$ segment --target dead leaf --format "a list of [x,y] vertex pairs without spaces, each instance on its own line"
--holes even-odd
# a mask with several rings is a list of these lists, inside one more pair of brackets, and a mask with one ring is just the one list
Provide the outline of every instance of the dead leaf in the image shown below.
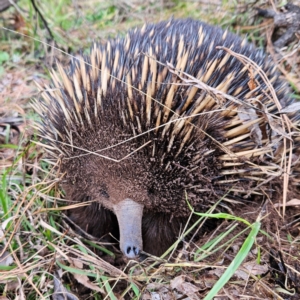
[[[236,276],[243,279],[243,280],[247,280],[249,278],[249,274],[252,274],[256,276],[259,275],[265,274],[268,270],[268,266],[266,265],[260,265],[254,260],[243,264],[242,265],[234,274]],[[209,271],[209,274],[212,274],[217,276],[220,278],[223,274],[225,272],[226,268],[220,268],[216,269]]]
[[268,271],[268,267],[267,264],[262,265],[258,264],[257,263],[254,259],[253,261],[248,262],[243,264],[234,274],[236,276],[243,279],[243,280],[247,280],[248,279],[250,274],[254,275],[255,276],[264,274]]
[[76,296],[71,293],[64,287],[62,283],[58,278],[54,276],[54,291],[52,295],[52,299],[55,300],[79,300]]
[[165,286],[165,284],[156,282],[155,282],[148,284],[146,288],[149,290],[158,290]]
[[286,133],[284,128],[282,127],[281,122],[277,119],[273,118],[270,114],[266,114],[268,121],[269,124],[273,131],[274,131],[280,135],[283,136],[288,139],[291,140],[291,137]]
[[173,293],[169,290],[169,285],[168,288],[165,286],[164,286],[158,291],[154,292],[150,292],[151,298],[151,300],[172,300],[176,299],[176,298]]
[[255,76],[253,68],[250,68],[249,66],[249,70],[248,74],[249,78],[250,78],[248,82],[248,86],[251,91],[254,90],[256,90],[254,89],[258,86],[257,85],[255,81]]
[[[0,255],[0,266],[8,266],[14,262],[12,261],[14,261],[12,256],[8,253],[10,252],[5,251],[1,257]],[[1,248],[0,251],[1,253]]]
[[[211,270],[206,274],[210,275],[214,275],[218,277],[219,279],[225,271],[225,269],[223,268],[216,268]],[[213,279],[214,282],[218,281],[216,280],[218,279]]]
[[175,289],[182,294],[185,295],[189,296],[190,299],[200,299],[195,293],[199,292],[199,288],[189,282],[186,282],[186,277],[182,275],[174,278],[170,283],[172,289]]
[[[99,293],[105,294],[105,292],[103,289],[99,288],[99,286],[93,283],[89,280],[88,276],[81,274],[73,273],[74,278],[81,284],[90,289],[94,291],[101,292]],[[75,267],[78,269],[83,269],[84,267],[83,263],[78,259],[76,259],[70,258],[69,260],[71,264],[71,266]]]
[[283,114],[288,113],[292,113],[300,110],[300,102],[297,102],[293,103],[290,105],[286,107],[279,111],[281,112],[278,113]]
[[[300,206],[300,199],[293,199],[287,202],[286,203],[284,206]],[[278,203],[274,204],[274,207],[281,207],[284,205],[281,203]]]
[[141,300],[152,300],[150,292],[144,292],[142,295]]
[[[248,124],[246,123],[250,122],[260,118],[259,117],[257,114],[256,110],[253,108],[248,107],[244,106],[240,106],[238,110],[238,114],[239,118],[243,121],[243,124]],[[255,143],[259,146],[262,144],[262,133],[258,123],[256,123],[249,126],[249,130],[251,131],[251,136]]]
[[151,295],[151,300],[161,300],[162,299],[158,293],[156,292],[152,292]]

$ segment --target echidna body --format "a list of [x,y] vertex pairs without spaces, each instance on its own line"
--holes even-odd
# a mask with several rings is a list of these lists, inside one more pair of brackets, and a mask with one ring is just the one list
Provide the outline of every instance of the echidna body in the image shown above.
[[[93,45],[89,56],[74,59],[66,71],[58,64],[58,73],[52,72],[52,85],[43,89],[43,101],[35,103],[41,117],[40,132],[47,142],[47,148],[54,157],[59,157],[59,171],[64,175],[62,183],[67,199],[77,202],[91,201],[90,205],[72,210],[69,216],[85,230],[96,237],[102,237],[110,233],[116,236],[120,235],[120,248],[127,257],[134,257],[142,250],[158,255],[164,251],[176,240],[190,213],[186,199],[198,211],[203,211],[220,199],[244,201],[256,197],[280,197],[275,188],[282,179],[282,163],[296,155],[295,149],[299,146],[299,138],[286,139],[275,129],[279,109],[292,104],[288,84],[280,78],[272,61],[261,51],[232,33],[201,22],[187,19],[170,21],[144,25],[141,29],[132,30],[126,36]],[[219,45],[252,60],[265,72],[273,86],[273,90],[268,87],[265,80],[252,66],[246,65]],[[233,97],[227,99],[204,89],[194,79]],[[293,132],[299,128],[297,114],[290,114],[289,127]],[[297,183],[299,167],[296,167],[290,177],[290,183],[293,188]],[[285,143],[287,148],[281,147]]]

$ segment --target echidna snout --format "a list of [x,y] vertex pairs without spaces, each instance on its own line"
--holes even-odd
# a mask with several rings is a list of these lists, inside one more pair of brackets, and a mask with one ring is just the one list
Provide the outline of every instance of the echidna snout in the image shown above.
[[[141,250],[154,255],[161,255],[180,237],[188,222],[193,223],[198,216],[189,217],[191,213],[187,200],[195,211],[204,212],[222,198],[219,208],[238,203],[268,198],[277,201],[283,196],[280,188],[286,178],[282,162],[297,161],[290,172],[290,189],[299,192],[299,161],[295,160],[300,149],[299,126],[300,113],[285,113],[291,123],[278,121],[282,116],[281,110],[294,103],[288,83],[282,79],[273,62],[260,50],[234,34],[196,20],[171,20],[157,24],[146,24],[140,29],[130,30],[126,36],[93,44],[89,55],[73,60],[68,69],[58,64],[57,71],[52,71],[52,84],[41,89],[43,99],[35,101],[35,107],[41,117],[40,134],[48,142],[46,147],[62,177],[62,186],[68,200],[74,203],[89,202],[88,206],[81,206],[68,212],[69,218],[88,233],[104,241],[114,242],[119,238],[121,251],[129,258],[137,256]],[[246,63],[231,52],[250,59],[253,63]],[[267,76],[263,76],[253,66],[258,66]],[[277,130],[277,122],[283,125],[281,130]],[[286,134],[294,143],[286,142]]]
[[130,199],[126,199],[113,206],[113,210],[117,217],[118,222],[120,231],[120,248],[123,253],[129,258],[133,258],[137,257],[142,249],[143,245],[142,236],[142,225],[143,205],[140,204]]

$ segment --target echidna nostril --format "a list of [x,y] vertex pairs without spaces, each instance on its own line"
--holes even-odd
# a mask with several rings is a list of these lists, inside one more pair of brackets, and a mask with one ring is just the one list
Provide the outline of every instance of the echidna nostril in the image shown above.
[[139,257],[140,251],[139,247],[133,246],[127,246],[126,249],[125,253],[128,258],[136,258],[138,255]]

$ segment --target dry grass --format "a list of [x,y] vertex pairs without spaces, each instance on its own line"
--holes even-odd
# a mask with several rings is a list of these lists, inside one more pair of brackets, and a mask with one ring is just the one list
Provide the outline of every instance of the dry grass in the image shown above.
[[[173,245],[161,258],[149,257],[142,261],[124,261],[115,245],[105,245],[86,235],[79,235],[70,228],[62,216],[65,209],[70,208],[63,201],[64,196],[58,185],[59,179],[55,174],[53,164],[43,157],[44,150],[37,142],[33,125],[37,118],[29,104],[32,97],[39,97],[34,81],[41,83],[49,80],[47,68],[53,66],[56,58],[64,64],[70,59],[69,51],[74,54],[89,47],[92,40],[102,40],[111,35],[122,34],[132,26],[168,18],[172,15],[176,17],[191,17],[222,26],[241,33],[248,32],[250,40],[258,45],[266,45],[279,69],[291,84],[297,96],[300,90],[300,65],[299,42],[280,50],[280,56],[272,47],[271,33],[268,28],[269,23],[255,18],[252,6],[260,6],[259,2],[235,5],[219,1],[208,4],[204,1],[120,1],[77,1],[57,0],[49,1],[50,5],[41,2],[39,7],[51,31],[51,35],[37,17],[29,1],[21,0],[16,8],[3,13],[4,26],[11,30],[1,30],[0,59],[3,64],[0,68],[0,76],[1,169],[0,209],[1,223],[0,236],[2,252],[0,260],[0,293],[4,299],[45,299],[50,297],[54,290],[61,293],[66,288],[81,299],[203,299],[216,284],[223,285],[234,272],[233,276],[214,299],[299,299],[300,257],[299,224],[299,199],[288,199],[288,175],[284,176],[283,211],[269,201],[262,210],[259,204],[253,203],[245,209],[233,208],[234,217],[227,214],[214,214],[214,209],[200,216],[199,224],[209,217],[224,220],[217,228],[199,241],[187,240],[183,232],[177,244]],[[233,271],[223,282],[218,281],[230,264]],[[293,127],[283,115],[281,119],[284,132]],[[182,75],[187,84],[201,84],[186,74]],[[291,160],[281,165],[287,175],[291,166]],[[246,259],[236,271],[233,264],[240,259]],[[293,207],[287,211],[283,220],[286,204]],[[217,97],[228,97],[215,91]],[[179,242],[184,246],[177,248]],[[170,71],[177,72],[170,66]],[[60,288],[61,281],[65,288]],[[191,227],[187,224],[186,231]]]

